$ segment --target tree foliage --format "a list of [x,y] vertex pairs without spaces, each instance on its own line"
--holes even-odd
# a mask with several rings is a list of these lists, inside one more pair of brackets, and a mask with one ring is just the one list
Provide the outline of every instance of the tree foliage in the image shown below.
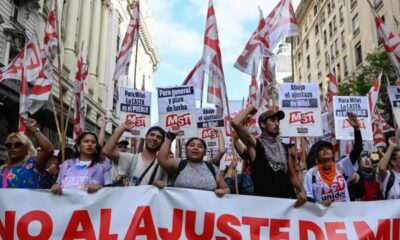
[[339,83],[338,87],[340,95],[345,96],[364,96],[367,94],[376,78],[382,73],[382,83],[379,95],[379,99],[377,105],[381,112],[383,116],[388,122],[389,124],[393,126],[393,121],[391,105],[387,93],[387,81],[389,81],[391,85],[394,85],[397,79],[394,68],[390,61],[386,52],[384,51],[381,51],[368,54],[365,63],[358,67],[356,71],[347,79]]

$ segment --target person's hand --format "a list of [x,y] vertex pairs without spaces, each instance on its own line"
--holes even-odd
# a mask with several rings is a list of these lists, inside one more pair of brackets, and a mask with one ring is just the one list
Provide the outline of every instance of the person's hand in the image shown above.
[[109,122],[111,122],[112,119],[106,116],[103,116],[102,119],[102,126],[106,126]]
[[54,175],[58,174],[59,169],[57,165],[55,163],[51,163],[48,168],[47,170],[50,174]]
[[358,130],[359,128],[359,122],[357,116],[352,112],[347,112],[347,114],[348,118],[346,119],[349,124],[355,129]]
[[295,208],[297,208],[301,206],[307,201],[307,197],[305,191],[303,190],[297,194],[297,199],[294,205]]
[[120,126],[126,131],[133,131],[131,130],[135,127],[135,123],[131,121],[126,121]]
[[332,201],[328,199],[329,200],[324,200],[319,203],[326,207],[329,207],[332,203]]
[[51,192],[56,195],[62,195],[62,187],[58,184],[57,183],[55,184],[51,187]]
[[389,139],[388,143],[389,141],[389,146],[396,147],[397,147],[397,144],[395,140],[395,137],[393,137],[389,138]]
[[87,192],[90,193],[94,193],[98,191],[98,190],[102,188],[102,186],[98,184],[89,184],[87,187]]
[[27,118],[23,120],[24,124],[28,130],[32,131],[38,128],[38,125],[36,120],[31,118]]
[[221,198],[222,197],[226,194],[229,193],[229,190],[218,188],[220,189],[216,189],[215,191],[215,195],[216,193],[217,197]]
[[178,135],[179,131],[180,133],[180,127],[177,125],[176,125],[169,127],[169,128],[168,132],[174,134],[175,136]]
[[166,185],[164,181],[159,180],[155,180],[153,183],[153,185],[157,187],[159,189],[163,189]]
[[257,107],[252,104],[249,106],[249,112],[250,118],[255,115],[258,111]]

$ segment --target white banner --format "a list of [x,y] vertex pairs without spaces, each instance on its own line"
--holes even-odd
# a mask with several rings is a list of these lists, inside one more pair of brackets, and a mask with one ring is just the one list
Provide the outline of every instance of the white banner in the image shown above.
[[319,88],[317,84],[282,83],[284,84],[279,84],[279,106],[282,111],[285,112],[285,118],[281,120],[281,136],[312,136],[314,137],[323,135],[322,128]]
[[151,186],[139,186],[141,187],[105,188],[94,194],[89,194],[79,190],[65,190],[63,196],[56,196],[47,191],[41,191],[17,189],[0,189],[0,239],[151,239],[288,239],[299,240],[316,239],[320,240],[337,239],[399,239],[400,218],[400,200],[394,200],[367,202],[333,203],[328,209],[318,204],[308,203],[297,209],[293,208],[294,200],[246,196],[228,195],[220,199],[212,192],[174,188],[160,190]]
[[188,138],[197,136],[197,129],[196,108],[195,95],[193,86],[177,86],[175,87],[161,88],[157,88],[158,99],[159,119],[159,124],[162,128],[167,129],[171,126],[180,126],[181,131],[178,135],[179,138]]
[[335,124],[335,133],[336,139],[345,140],[354,140],[354,132],[353,128],[347,121],[347,112],[353,112],[358,118],[360,126],[359,125],[363,140],[373,140],[372,129],[368,100],[367,96],[333,96],[333,104]]
[[141,91],[129,88],[120,88],[119,93],[120,115],[121,113],[120,119],[121,123],[128,120],[135,123],[135,126],[131,132],[130,131],[131,136],[139,136],[144,137],[147,130],[150,126],[151,118],[150,119],[151,107],[151,92]]
[[399,125],[400,127],[400,89],[396,86],[389,86],[388,85],[387,90],[392,107],[392,110],[398,127]]

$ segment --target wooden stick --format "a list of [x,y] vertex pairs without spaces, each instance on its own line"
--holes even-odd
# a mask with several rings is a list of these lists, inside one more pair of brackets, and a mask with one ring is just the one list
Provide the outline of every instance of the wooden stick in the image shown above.
[[54,98],[52,94],[50,94],[51,102],[53,113],[55,119],[57,131],[60,143],[61,145],[61,141],[62,137],[60,128],[59,123],[57,116],[56,111],[54,100]]
[[71,110],[72,107],[75,94],[73,94],[70,100],[70,104],[68,109],[67,116],[64,129],[63,136],[64,140],[66,137],[66,135],[68,127],[68,123]]

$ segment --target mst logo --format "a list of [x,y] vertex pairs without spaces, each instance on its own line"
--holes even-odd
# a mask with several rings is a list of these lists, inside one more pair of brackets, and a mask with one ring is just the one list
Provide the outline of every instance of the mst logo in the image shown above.
[[208,138],[210,139],[214,139],[218,138],[219,134],[219,132],[217,130],[213,129],[206,129],[202,130],[202,139],[206,139]]
[[[352,128],[352,127],[345,118],[342,123],[342,128]],[[360,119],[358,120],[359,122],[359,128],[361,128],[365,129],[366,127],[366,125],[364,119]]]
[[133,114],[130,114],[126,115],[126,121],[133,122],[135,127],[146,127],[145,120],[145,116],[141,116]]
[[175,114],[171,114],[166,116],[166,127],[175,126],[182,126],[191,125],[190,113],[186,113],[181,115]]
[[315,122],[314,118],[313,113],[312,111],[303,113],[300,111],[294,111],[296,112],[291,112],[289,118],[289,124],[297,123],[304,124],[314,123]]

